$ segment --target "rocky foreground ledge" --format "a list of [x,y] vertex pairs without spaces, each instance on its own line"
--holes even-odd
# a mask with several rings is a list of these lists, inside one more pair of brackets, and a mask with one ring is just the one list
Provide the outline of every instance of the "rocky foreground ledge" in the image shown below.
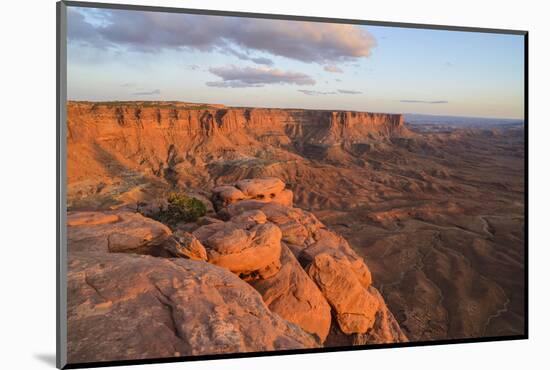
[[97,212],[68,212],[69,269],[68,282],[68,355],[70,363],[293,349],[362,344],[402,342],[407,340],[377,289],[372,286],[371,274],[363,259],[356,254],[344,238],[329,230],[311,213],[292,207],[292,194],[278,178],[267,178],[242,181],[213,189],[212,200],[215,212],[193,224],[182,225],[174,230],[138,213],[119,211]]

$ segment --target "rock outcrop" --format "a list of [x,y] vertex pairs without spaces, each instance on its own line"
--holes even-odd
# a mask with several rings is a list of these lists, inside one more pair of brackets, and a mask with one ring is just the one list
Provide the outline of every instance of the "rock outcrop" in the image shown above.
[[[284,183],[272,178],[243,180],[237,183],[216,188],[213,192],[218,214],[227,221],[222,224],[218,223],[200,227],[192,233],[204,243],[217,230],[230,230],[232,234],[246,236],[246,230],[252,230],[260,225],[267,224],[276,225],[280,231],[283,252],[280,259],[282,268],[270,278],[263,276],[250,283],[261,292],[270,309],[309,332],[315,334],[324,342],[327,338],[331,323],[326,311],[329,306],[338,326],[337,332],[349,337],[350,343],[362,341],[368,342],[367,338],[378,341],[406,341],[406,337],[387,308],[381,295],[372,285],[372,276],[363,259],[353,250],[345,239],[329,230],[312,214],[303,210],[279,203],[276,196],[284,190]],[[309,306],[311,318],[306,316],[301,309]],[[238,197],[233,197],[235,190],[241,191]],[[237,237],[230,242],[237,245]]]
[[315,256],[311,264],[308,265],[307,270],[308,274],[319,287],[335,312],[336,318],[342,332],[346,334],[365,333],[373,327],[376,314],[379,308],[379,301],[366,289],[361,284],[355,275],[350,270],[348,265],[336,260],[326,253],[322,253]]
[[243,229],[234,224],[224,225],[216,232],[203,241],[207,251],[209,262],[228,269],[246,280],[260,278],[264,279],[273,276],[280,268],[281,238],[281,233],[278,227],[270,223],[256,225],[248,229]]
[[252,286],[260,292],[269,309],[286,320],[296,324],[306,331],[317,335],[320,341],[324,342],[328,334],[331,323],[331,309],[320,290],[304,271],[288,247],[283,244],[281,256],[281,269],[277,274],[270,278],[252,282]]
[[167,241],[172,233],[170,229],[161,223],[145,217],[138,213],[126,212],[69,212],[67,217],[68,233],[68,243],[70,251],[75,252],[82,251],[113,252],[147,254],[162,254],[163,243]]
[[290,207],[292,206],[293,196],[293,192],[285,188],[285,184],[279,178],[264,178],[256,180],[247,179],[239,181],[232,185],[225,185],[213,189],[213,199],[215,206],[219,209],[244,200],[252,200],[252,203],[256,202],[267,203],[275,203]]
[[[68,219],[69,251],[69,359],[74,362],[181,356],[314,347],[321,345],[384,343],[407,340],[377,289],[373,287],[371,274],[363,259],[356,254],[344,238],[327,229],[312,213],[278,202],[277,195],[285,191],[285,184],[278,179],[245,180],[213,191],[220,220],[209,216],[197,222],[192,233],[179,230],[173,232],[162,224],[135,213],[118,211],[100,212],[70,212]],[[241,192],[236,200],[234,188]]]
[[303,348],[316,348],[318,344],[315,338],[270,311],[255,290],[235,275],[212,264],[180,258],[169,259],[127,254],[78,252],[70,254],[68,281],[68,358],[70,363],[172,357],[225,353],[238,353]]
[[378,301],[379,308],[376,313],[375,321],[372,329],[366,333],[354,336],[352,344],[356,345],[373,344],[383,344],[408,341],[408,339],[401,329],[397,321],[386,305],[382,296],[378,290],[371,286],[368,290],[371,295],[375,297]]

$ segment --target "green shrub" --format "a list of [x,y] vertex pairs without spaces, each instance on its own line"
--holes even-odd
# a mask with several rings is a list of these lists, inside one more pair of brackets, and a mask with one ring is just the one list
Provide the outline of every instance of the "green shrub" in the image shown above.
[[182,193],[170,193],[167,199],[168,205],[164,208],[163,206],[154,216],[154,218],[163,223],[170,225],[174,225],[180,222],[194,222],[206,214],[206,206],[198,199],[186,195]]

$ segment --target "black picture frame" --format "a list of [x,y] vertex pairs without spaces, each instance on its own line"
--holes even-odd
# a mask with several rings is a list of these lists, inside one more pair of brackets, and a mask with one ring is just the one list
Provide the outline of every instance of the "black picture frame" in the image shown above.
[[[61,369],[87,368],[147,364],[167,363],[285,355],[364,350],[369,349],[415,347],[439,345],[521,340],[529,339],[529,246],[529,211],[528,207],[529,171],[529,84],[528,31],[524,30],[501,29],[393,22],[275,14],[152,6],[70,1],[60,1],[56,3],[57,39],[56,87],[57,91],[56,108],[56,179],[56,201],[57,205],[56,220],[56,301],[57,305],[56,316],[56,366]],[[524,292],[524,334],[517,335],[411,342],[404,343],[376,344],[337,347],[221,354],[97,362],[71,364],[67,362],[67,311],[66,307],[67,299],[67,238],[66,221],[67,217],[66,196],[66,162],[67,154],[66,147],[67,61],[67,7],[76,7],[155,12],[192,14],[302,21],[424,29],[484,33],[519,35],[524,37],[524,170],[525,181],[524,202],[524,253],[525,257],[524,274],[525,287]]]

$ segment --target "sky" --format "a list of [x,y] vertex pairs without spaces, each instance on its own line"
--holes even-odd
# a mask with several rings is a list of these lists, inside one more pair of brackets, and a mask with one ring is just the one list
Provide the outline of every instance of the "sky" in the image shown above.
[[94,101],[161,100],[224,104],[230,106],[295,108],[426,114],[523,119],[524,107],[524,49],[523,36],[513,35],[310,22],[103,9],[68,7],[67,79],[68,99]]

